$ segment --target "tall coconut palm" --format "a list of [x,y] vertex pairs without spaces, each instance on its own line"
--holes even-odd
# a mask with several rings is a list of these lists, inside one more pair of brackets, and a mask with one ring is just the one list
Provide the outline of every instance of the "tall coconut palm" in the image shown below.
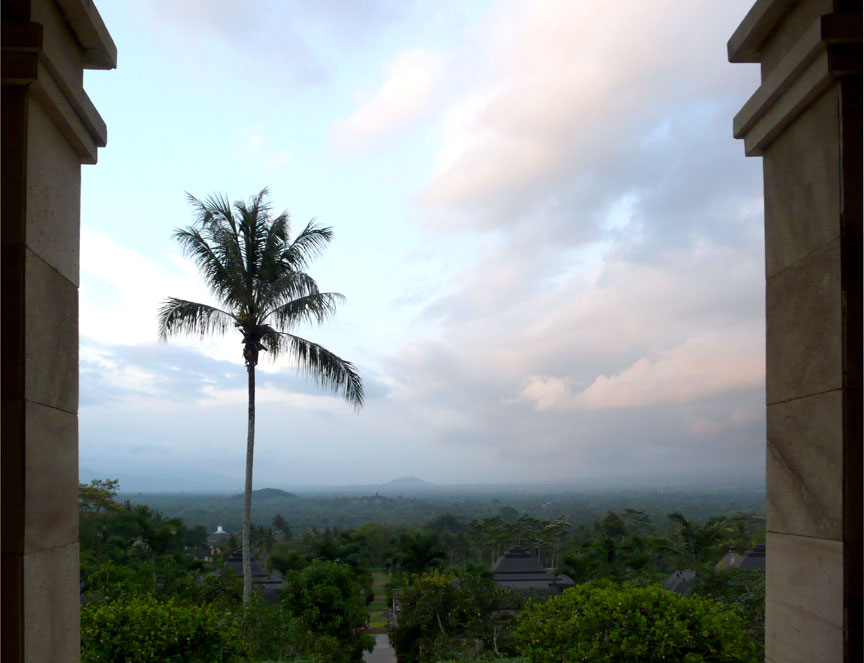
[[248,421],[242,543],[244,583],[244,602],[250,599],[252,587],[250,532],[255,420],[255,369],[261,351],[269,352],[271,357],[287,354],[303,374],[342,396],[359,410],[364,399],[362,382],[354,366],[319,345],[291,333],[296,323],[321,323],[334,314],[337,303],[344,299],[341,294],[320,292],[316,283],[305,271],[312,259],[322,251],[332,238],[332,229],[311,222],[291,241],[288,213],[273,217],[267,199],[269,190],[265,189],[248,201],[230,204],[224,196],[215,195],[203,201],[189,195],[195,216],[195,223],[174,233],[185,254],[196,263],[218,306],[213,306],[172,297],[165,300],[159,312],[160,339],[179,334],[201,335],[222,334],[233,327],[242,335],[244,361],[248,377]]

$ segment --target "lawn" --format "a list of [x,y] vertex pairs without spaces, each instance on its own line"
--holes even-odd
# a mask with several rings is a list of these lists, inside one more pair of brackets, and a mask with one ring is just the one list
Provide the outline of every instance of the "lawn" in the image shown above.
[[386,584],[388,580],[388,574],[381,572],[373,572],[373,587],[376,600],[369,604],[368,608],[370,613],[370,627],[376,628],[382,628],[387,626],[386,612],[387,606]]

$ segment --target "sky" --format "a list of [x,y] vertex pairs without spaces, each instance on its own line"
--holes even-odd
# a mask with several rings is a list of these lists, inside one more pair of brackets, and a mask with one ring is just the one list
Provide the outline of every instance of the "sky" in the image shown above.
[[758,85],[758,66],[728,64],[725,43],[749,8],[751,0],[607,0],[390,0],[246,1],[102,0],[97,6],[119,49],[117,70],[85,72],[85,88],[109,127],[98,165],[83,168],[80,311],[80,465],[98,476],[134,476],[179,489],[242,487],[246,430],[246,384],[239,337],[157,339],[156,311],[167,296],[214,303],[193,265],[184,259],[171,232],[194,221],[186,194],[246,199],[268,186],[273,209],[290,211],[295,233],[312,218],[334,229],[334,241],[309,270],[323,290],[344,293],[346,302],[325,326],[295,330],[357,365],[365,383],[367,403],[360,412],[298,376],[288,360],[259,364],[255,487],[376,483],[407,475],[443,484],[636,479],[669,475],[761,478],[764,466],[764,291],[761,161],[747,158],[731,134],[732,117]]

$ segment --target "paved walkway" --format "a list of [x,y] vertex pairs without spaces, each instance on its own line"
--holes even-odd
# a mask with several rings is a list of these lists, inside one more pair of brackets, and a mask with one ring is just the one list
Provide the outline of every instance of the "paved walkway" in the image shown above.
[[373,652],[364,654],[364,662],[369,663],[396,663],[396,658],[395,653],[390,644],[387,634],[374,634],[375,640],[375,646]]

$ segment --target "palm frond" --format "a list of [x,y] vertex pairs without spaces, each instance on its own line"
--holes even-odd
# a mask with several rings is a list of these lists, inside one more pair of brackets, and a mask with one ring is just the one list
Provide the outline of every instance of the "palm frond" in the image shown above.
[[259,283],[257,305],[260,311],[271,311],[294,299],[300,298],[319,293],[318,285],[314,279],[305,272],[288,271],[268,283],[263,280]]
[[158,312],[159,334],[160,339],[166,341],[168,336],[182,334],[197,334],[203,336],[209,333],[217,333],[222,334],[235,324],[234,316],[220,309],[203,304],[175,298],[167,298]]
[[287,329],[301,322],[314,323],[321,323],[332,317],[335,313],[337,304],[345,299],[343,295],[336,293],[323,293],[320,292],[293,299],[278,307],[269,314],[268,319],[272,320],[278,329]]
[[236,233],[237,231],[236,224],[233,217],[231,205],[227,198],[223,195],[217,194],[212,194],[204,202],[187,192],[187,199],[193,207],[197,221],[203,228],[214,224],[221,225],[223,224],[230,228]]
[[267,195],[269,195],[269,189],[266,187],[257,194],[251,197],[248,202],[242,201],[235,201],[233,207],[240,215],[241,219],[252,225],[264,225],[269,218],[270,205],[266,200]]
[[312,219],[284,252],[282,256],[283,262],[293,269],[298,270],[305,268],[313,258],[320,254],[332,239],[333,235],[332,228],[320,226],[316,223],[316,219]]
[[[195,241],[206,246],[207,252],[197,251],[191,254],[214,292],[219,297],[222,304],[231,309],[243,309],[249,314],[254,306],[255,276],[258,270],[257,259],[259,252],[260,238],[267,226],[269,216],[267,212],[268,206],[263,201],[265,190],[250,200],[249,204],[236,202],[232,205],[225,196],[214,194],[203,202],[187,193],[195,210],[197,224],[185,230],[189,235],[196,234]],[[214,260],[225,268],[218,273],[211,267]],[[179,231],[174,235],[180,240],[184,239]]]
[[266,241],[267,230],[270,224],[270,206],[265,199],[269,189],[264,188],[256,196],[252,196],[248,202],[240,201],[235,201],[233,208],[236,212],[240,222],[238,226],[239,232],[238,239],[242,239],[241,245],[243,260],[250,284],[250,290],[257,278],[262,247]]
[[289,215],[284,212],[271,221],[265,232],[265,238],[258,257],[259,275],[260,282],[266,282],[279,276],[283,270],[280,258],[286,244],[290,227]]
[[224,252],[219,256],[209,240],[204,236],[199,228],[193,226],[182,229],[174,230],[173,238],[177,240],[185,257],[190,258],[197,266],[213,294],[224,304],[232,306],[237,304],[235,294],[238,288],[242,286],[242,276]]
[[359,411],[364,402],[364,391],[362,381],[353,364],[340,358],[320,345],[292,334],[277,331],[271,327],[265,325],[265,331],[262,335],[262,341],[274,357],[285,352],[296,362],[301,374],[322,386],[341,396]]
[[229,269],[226,279],[226,291],[232,308],[248,308],[252,299],[252,292],[254,285],[247,269],[242,239],[231,227],[224,224],[218,225],[214,223],[210,227],[205,226],[208,242],[213,252]]

